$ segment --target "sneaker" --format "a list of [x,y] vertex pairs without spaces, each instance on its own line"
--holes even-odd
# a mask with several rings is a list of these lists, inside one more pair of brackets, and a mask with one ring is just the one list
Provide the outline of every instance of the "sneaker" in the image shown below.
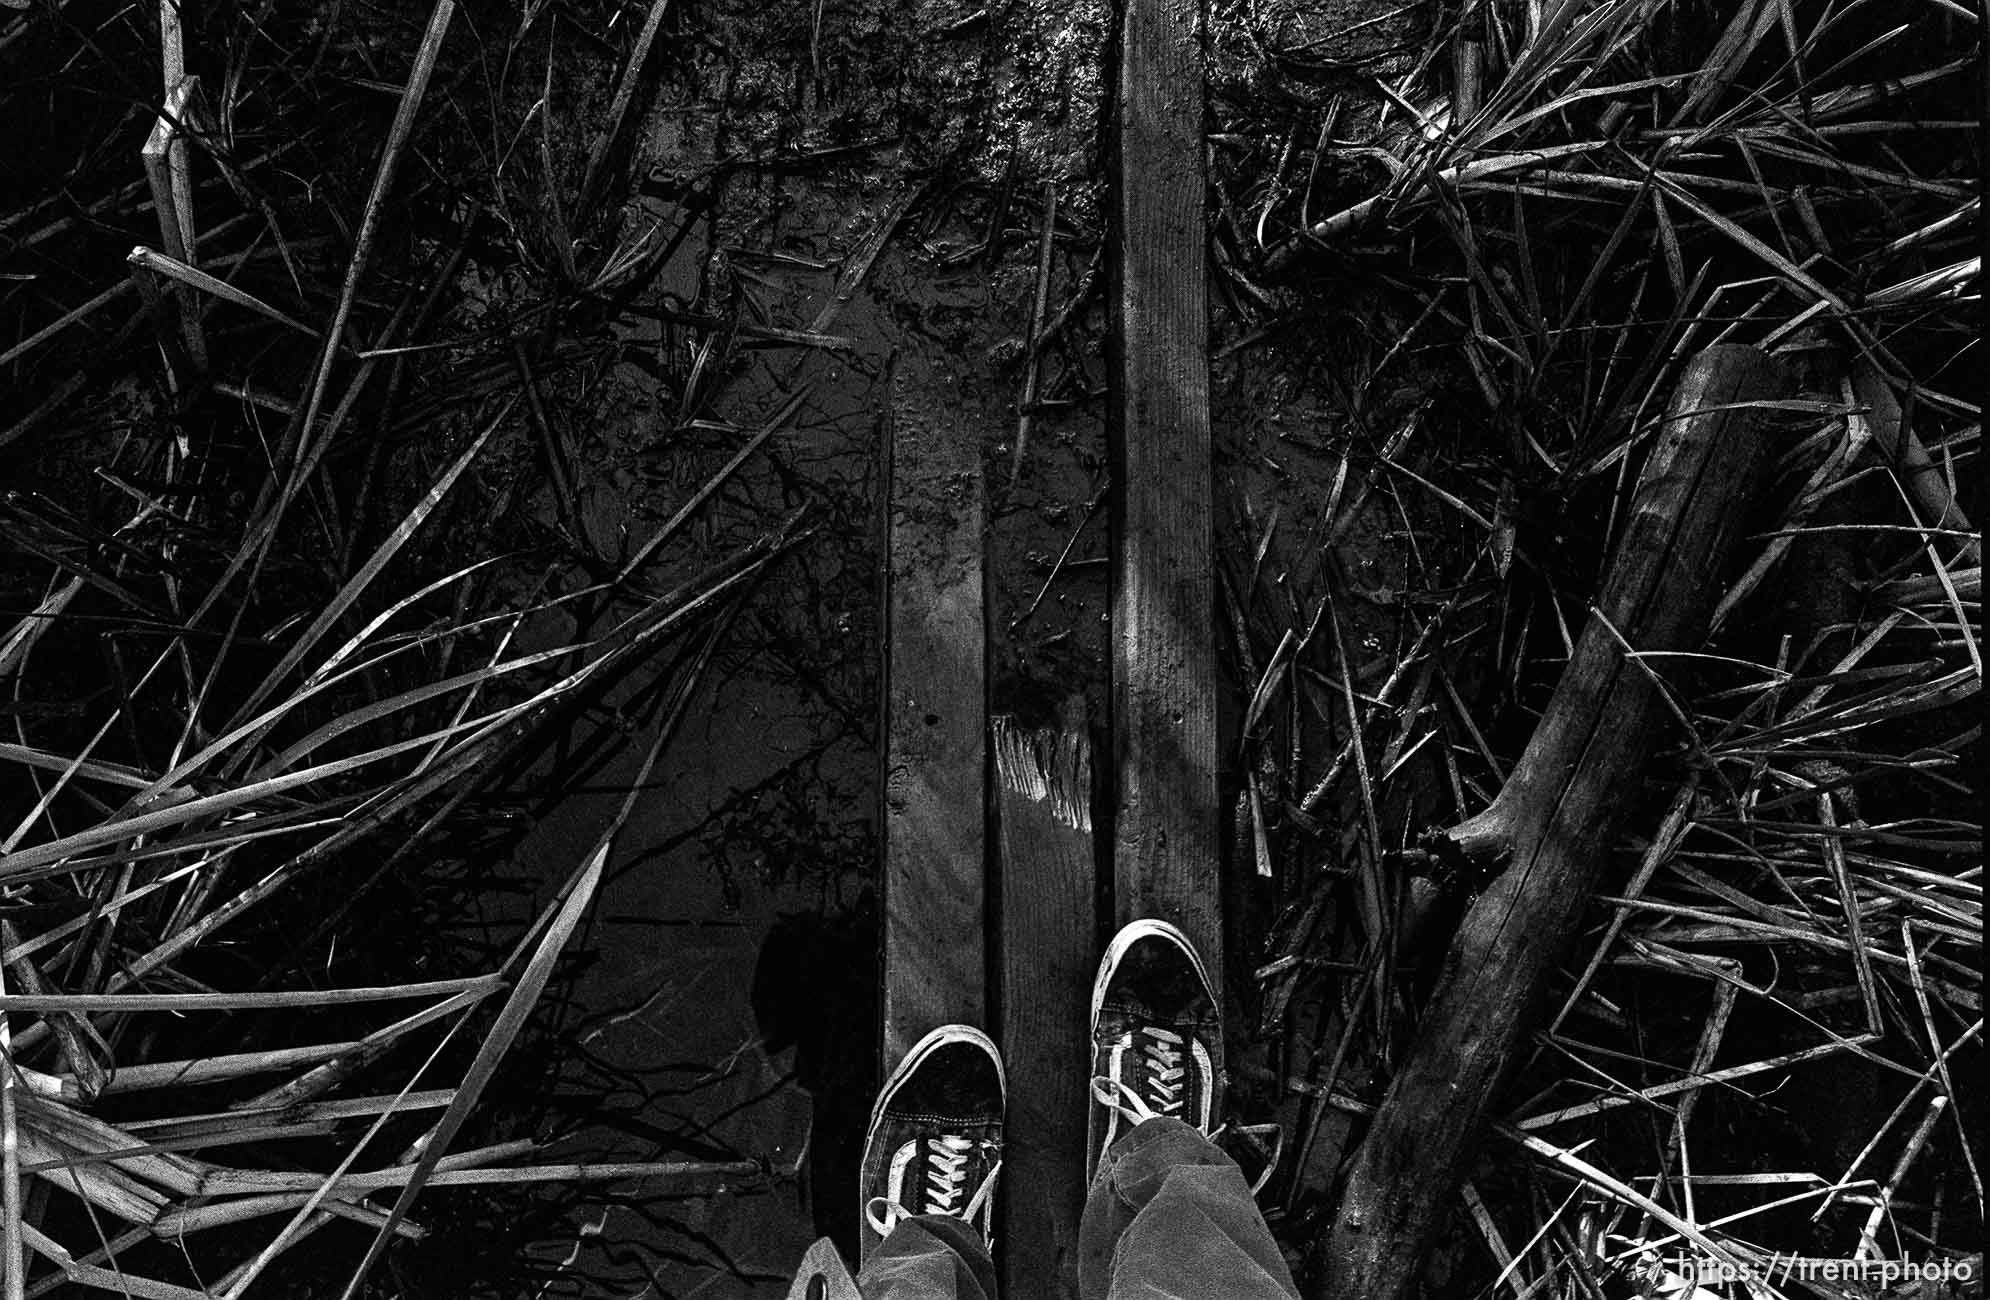
[[883,1086],[872,1112],[861,1165],[861,1258],[864,1262],[902,1219],[919,1215],[948,1215],[974,1225],[991,1248],[994,1190],[1000,1166],[1006,1081],[998,1049],[984,1032],[957,1023],[936,1028],[914,1045]]
[[1155,1116],[1175,1117],[1213,1138],[1222,1101],[1222,1032],[1220,1015],[1205,966],[1188,938],[1175,926],[1154,918],[1129,923],[1112,939],[1101,962],[1092,997],[1092,1089],[1086,1165],[1087,1181],[1095,1174],[1103,1154],[1126,1129]]

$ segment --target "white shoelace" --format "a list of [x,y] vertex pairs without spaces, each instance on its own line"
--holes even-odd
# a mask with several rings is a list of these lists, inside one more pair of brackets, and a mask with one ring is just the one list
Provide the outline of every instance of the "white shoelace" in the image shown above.
[[1156,1117],[1180,1117],[1188,1098],[1185,1087],[1189,1066],[1184,1038],[1180,1033],[1156,1026],[1144,1026],[1136,1033],[1129,1033],[1122,1041],[1122,1053],[1129,1053],[1138,1047],[1145,1060],[1145,1090],[1139,1090],[1116,1078],[1098,1077],[1091,1080],[1094,1098],[1135,1125]]
[[1147,1078],[1153,1097],[1154,1108],[1158,1113],[1179,1115],[1184,1100],[1182,1089],[1186,1068],[1184,1061],[1183,1037],[1176,1032],[1149,1025],[1142,1030],[1147,1039],[1143,1046],[1148,1063]]
[[919,1210],[908,1209],[900,1200],[885,1196],[872,1197],[864,1210],[870,1228],[881,1235],[887,1235],[902,1220],[920,1213],[952,1216],[980,1227],[985,1240],[991,1238],[993,1192],[1001,1166],[998,1160],[964,1204],[969,1161],[979,1144],[972,1139],[951,1135],[943,1135],[930,1139],[925,1163],[925,1205]]
[[1129,1123],[1136,1126],[1148,1120],[1162,1117],[1161,1113],[1152,1108],[1138,1092],[1122,1081],[1100,1075],[1091,1079],[1091,1091],[1095,1101],[1113,1111]]
[[[1121,1080],[1100,1075],[1090,1080],[1093,1098],[1133,1126],[1161,1117],[1184,1118],[1181,1113],[1185,1098],[1182,1085],[1188,1068],[1182,1035],[1151,1025],[1140,1030],[1150,1038],[1143,1048],[1149,1064],[1148,1075],[1151,1097]],[[1270,1143],[1269,1159],[1249,1188],[1254,1196],[1268,1183],[1282,1155],[1282,1130],[1275,1124],[1237,1126],[1236,1131]],[[1204,1134],[1213,1141],[1224,1134],[1231,1126],[1221,1124]]]

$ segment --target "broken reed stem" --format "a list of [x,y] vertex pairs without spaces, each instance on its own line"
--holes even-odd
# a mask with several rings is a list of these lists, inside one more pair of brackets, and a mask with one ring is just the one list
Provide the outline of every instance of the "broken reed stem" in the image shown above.
[[[763,1161],[574,1163],[488,1168],[473,1167],[488,1153],[468,1152],[443,1162],[422,1180],[426,1186],[492,1186],[577,1181],[630,1181],[671,1184],[682,1190],[716,1191],[769,1177],[769,1166]],[[261,1173],[221,1170],[202,1183],[201,1195],[243,1195],[272,1202],[262,1214],[300,1205],[327,1182],[322,1175]],[[410,1163],[382,1169],[344,1174],[331,1183],[329,1196],[340,1198],[406,1186],[416,1175],[419,1165]],[[232,1201],[161,1214],[158,1227],[166,1235],[179,1228],[193,1230],[247,1215],[230,1212]]]
[[[36,1253],[56,1264],[64,1278],[80,1285],[139,1300],[212,1300],[211,1294],[132,1274],[121,1269],[113,1270],[78,1260],[59,1244],[31,1226],[23,1225],[25,1241]],[[89,1257],[115,1259],[118,1252],[143,1239],[144,1234],[126,1233],[116,1241],[116,1250],[109,1246],[101,1247]],[[34,1294],[41,1295],[54,1278],[46,1278],[36,1286]]]
[[[0,1010],[0,1215],[4,1215],[4,1225],[0,1225],[0,1270],[4,1270],[4,1300],[23,1300],[25,1259],[22,1238],[23,1212],[18,1125],[10,1017]],[[0,995],[4,995],[6,986],[4,966],[0,966]]]
[[[195,261],[191,180],[183,128],[195,81],[176,72],[178,53],[177,14],[172,0],[161,0],[162,28],[169,14],[174,16],[173,32],[165,44],[169,56],[161,112],[140,153],[151,193],[162,244],[171,259],[190,265]],[[182,336],[190,357],[197,367],[205,371],[207,356],[198,305],[180,290],[169,293],[174,315],[173,326]]]
[[179,0],[159,0],[159,25],[161,45],[162,91],[169,94],[181,83],[185,76],[182,25]]
[[195,368],[186,350],[183,332],[178,327],[177,299],[170,296],[150,267],[134,261],[130,266],[130,277],[146,306],[146,316],[152,321],[157,342],[166,357],[166,382],[175,393],[182,391],[193,379]]
[[[85,1101],[92,1100],[102,1092],[108,1076],[91,1047],[101,1047],[106,1060],[112,1054],[89,1020],[82,1016],[56,1014],[46,1018],[58,1042],[62,1060],[75,1083],[69,1090]],[[32,959],[23,957],[6,964],[27,994],[43,994],[49,991]],[[11,921],[0,920],[0,947],[12,949],[20,945],[19,937]]]
[[[1904,411],[1889,385],[1869,359],[1859,359],[1852,384],[1857,399],[1866,409],[1863,419],[1869,423],[1873,439],[1879,444],[1914,504],[1918,507],[1925,525],[1932,529],[1953,529],[1968,535],[1973,530],[1946,478],[1906,420]],[[1965,564],[1980,563],[1980,538],[1964,537],[1960,551]]]
[[[214,296],[261,315],[274,322],[316,341],[320,336],[315,329],[229,283],[198,269],[187,262],[184,252],[163,254],[139,244],[127,257],[130,263],[176,281],[182,286]],[[189,302],[187,314],[197,314],[197,309]]]
[[[1930,1049],[1935,1055],[1933,1069],[1945,1096],[1953,1100],[1956,1090],[1947,1062],[1948,1053],[1942,1046],[1930,1003],[1928,983],[1922,973],[1919,950],[1914,937],[1915,921],[1904,917],[1900,924],[1902,950]],[[1962,1152],[1979,1205],[1984,1202],[1983,1181],[1961,1111],[1952,1111]]]
[[1920,1123],[1908,1140],[1886,1182],[1880,1189],[1871,1212],[1861,1230],[1859,1243],[1853,1254],[1858,1260],[1884,1256],[1877,1234],[1888,1216],[1896,1193],[1919,1156],[1949,1103],[1948,1095],[1938,1094],[1931,1101]]

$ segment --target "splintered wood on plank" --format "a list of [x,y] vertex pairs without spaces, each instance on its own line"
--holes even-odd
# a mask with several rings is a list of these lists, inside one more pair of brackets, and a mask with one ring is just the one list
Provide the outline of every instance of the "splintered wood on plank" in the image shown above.
[[1400,1065],[1351,1165],[1313,1293],[1319,1297],[1397,1300],[1412,1293],[1423,1256],[1441,1225],[1506,1071],[1528,1027],[1527,1014],[1579,927],[1669,711],[1653,677],[1665,660],[1638,661],[1634,655],[1698,649],[1720,588],[1719,580],[1765,463],[1755,403],[1772,396],[1772,365],[1758,349],[1723,344],[1695,355],[1681,377],[1640,480],[1602,591],[1530,743],[1492,805],[1476,817],[1425,839],[1428,851],[1500,872],[1462,921],[1408,1054]]
[[1086,1194],[1084,1172],[1091,985],[1098,959],[1096,868],[1090,810],[1092,766],[1081,695],[1067,702],[1061,727],[1030,731],[1001,716],[993,724],[1000,907],[1001,1045],[1007,1069],[1008,1102],[1002,1183],[1003,1294],[1056,1300],[1076,1296],[1077,1230]]
[[889,1070],[921,1035],[943,1023],[985,1024],[984,922],[986,730],[984,590],[982,556],[986,508],[978,442],[939,402],[940,385],[916,360],[906,360],[893,369],[885,434],[885,463],[883,875],[884,932],[883,1060]]
[[1126,0],[1119,35],[1111,142],[1109,435],[1113,473],[1113,739],[1116,800],[1114,863],[1118,920],[1157,915],[1179,925],[1200,948],[1213,979],[1222,974],[1216,757],[1210,431],[1207,337],[1202,19],[1198,0]]

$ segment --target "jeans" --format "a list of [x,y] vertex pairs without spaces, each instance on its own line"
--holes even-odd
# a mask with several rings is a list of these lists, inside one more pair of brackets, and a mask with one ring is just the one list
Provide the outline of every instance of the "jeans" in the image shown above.
[[[1197,1130],[1173,1118],[1155,1118],[1130,1129],[1105,1155],[1088,1195],[1079,1235],[1079,1300],[1297,1300],[1298,1290],[1236,1164]],[[901,1221],[852,1282],[823,1242],[811,1253],[790,1297],[809,1297],[812,1274],[824,1281],[815,1294],[829,1300],[996,1300],[995,1268],[976,1229],[946,1216],[921,1216]]]

